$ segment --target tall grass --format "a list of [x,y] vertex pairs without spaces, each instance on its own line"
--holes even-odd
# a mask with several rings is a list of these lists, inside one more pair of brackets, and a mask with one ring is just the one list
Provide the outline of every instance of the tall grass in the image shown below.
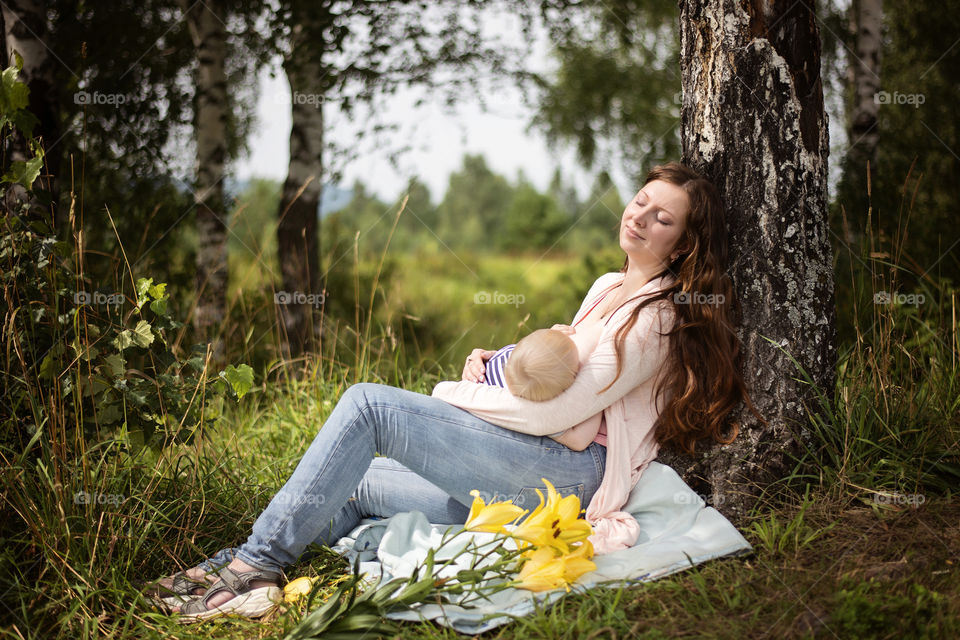
[[[806,452],[815,463],[816,476],[811,479],[844,492],[852,491],[876,503],[902,502],[906,495],[921,496],[926,492],[955,492],[960,483],[960,333],[957,322],[957,287],[902,265],[902,251],[911,213],[907,193],[900,211],[899,233],[888,239],[879,237],[872,224],[872,207],[867,213],[867,235],[859,245],[838,247],[842,261],[849,265],[849,273],[837,272],[838,298],[850,311],[854,340],[839,345],[836,386],[829,392],[815,388],[820,406],[809,412],[815,445]],[[812,384],[806,372],[801,372],[808,383]]]
[[[274,330],[257,335],[244,327],[271,325],[270,288],[255,307],[245,306],[250,298],[235,297],[228,335],[242,335],[240,355],[251,355],[265,343],[274,355],[259,370],[259,385],[235,406],[224,406],[222,420],[204,420],[188,442],[171,441],[161,448],[138,447],[124,431],[90,440],[58,419],[71,399],[58,384],[37,386],[22,410],[34,412],[38,426],[33,442],[25,448],[2,445],[2,530],[5,544],[0,547],[0,603],[3,619],[0,635],[18,638],[239,637],[278,636],[300,619],[295,611],[280,614],[262,626],[240,622],[182,628],[149,608],[138,594],[139,580],[155,578],[192,565],[222,547],[242,542],[250,525],[289,474],[347,386],[360,380],[376,380],[427,393],[448,369],[407,353],[389,319],[406,311],[389,307],[419,295],[449,301],[476,287],[497,288],[496,278],[467,286],[445,298],[436,293],[436,281],[401,279],[407,299],[382,290],[380,276],[386,259],[364,265],[357,250],[352,263],[354,318],[331,324],[326,346],[320,356],[289,364],[279,357],[279,334]],[[864,246],[851,262],[850,295],[855,302],[856,341],[841,346],[836,390],[819,394],[825,413],[812,413],[817,445],[809,452],[818,465],[810,478],[833,491],[889,500],[908,493],[952,491],[960,478],[960,462],[957,457],[960,341],[956,321],[956,291],[944,283],[919,278],[912,292],[925,294],[923,305],[873,304],[874,292],[894,292],[905,271],[895,260],[896,248]],[[624,631],[638,628],[623,607],[640,607],[623,592],[586,595],[583,606],[595,608],[602,623],[562,605],[516,626],[520,637],[553,629],[558,638],[573,628],[584,635],[603,634],[604,624]],[[766,553],[799,556],[821,543],[823,532],[805,521],[809,500],[804,498],[799,513],[759,521],[750,533]],[[688,585],[681,578],[650,589],[677,599],[690,594],[695,620],[747,605],[737,589],[725,589],[720,601],[698,572]],[[295,571],[336,573],[339,568],[328,556]],[[497,258],[495,271],[528,270],[530,260],[519,258],[508,264]],[[397,260],[396,269],[411,274],[424,265]],[[70,370],[76,389],[84,372],[80,363]],[[573,272],[562,271],[545,286],[549,289]],[[285,375],[285,367],[299,367],[299,375]],[[369,275],[369,288],[362,287],[363,272]],[[673,609],[670,620],[685,624]],[[484,313],[491,310],[472,308],[467,313]],[[40,406],[52,417],[43,421]]]

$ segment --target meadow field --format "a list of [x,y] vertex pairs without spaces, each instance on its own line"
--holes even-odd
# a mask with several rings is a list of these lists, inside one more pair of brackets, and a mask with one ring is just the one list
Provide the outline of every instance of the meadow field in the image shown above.
[[[461,359],[475,346],[496,347],[540,326],[568,321],[594,276],[618,267],[616,253],[605,259],[527,255],[484,256],[440,251],[355,261],[340,275],[341,288],[330,296],[329,309],[343,309],[329,319],[324,355],[287,363],[276,360],[276,335],[270,331],[270,282],[252,266],[237,262],[232,351],[237,361],[254,363],[252,385],[242,394],[212,395],[197,423],[188,427],[180,415],[150,441],[127,427],[84,434],[66,419],[72,398],[59,387],[34,389],[43,405],[27,409],[46,420],[26,445],[8,439],[4,447],[3,636],[14,638],[280,638],[295,628],[306,612],[295,606],[282,607],[259,622],[226,619],[186,626],[152,608],[137,590],[140,582],[192,565],[222,547],[240,542],[254,519],[289,474],[346,387],[360,381],[380,381],[428,394],[437,381],[458,377]],[[823,390],[821,411],[807,424],[819,445],[798,462],[796,474],[758,505],[742,532],[756,549],[750,557],[715,561],[652,583],[569,596],[555,606],[483,636],[493,638],[707,637],[848,638],[948,638],[960,633],[960,504],[956,500],[960,393],[955,292],[945,285],[928,288],[924,306],[854,305],[860,315],[847,318],[857,339],[841,343],[837,389]],[[318,556],[293,568],[289,576],[321,576],[327,594],[345,579],[349,568],[331,551],[319,550]],[[402,623],[391,637],[437,638],[457,635],[431,623]],[[848,281],[846,303],[866,296],[861,278]],[[67,371],[82,389],[83,366]]]

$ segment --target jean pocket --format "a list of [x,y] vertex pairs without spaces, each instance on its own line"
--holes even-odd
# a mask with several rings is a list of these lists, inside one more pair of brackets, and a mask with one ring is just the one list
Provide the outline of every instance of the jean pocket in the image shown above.
[[[545,500],[547,491],[545,486],[539,487],[523,487],[513,500],[513,504],[525,509],[532,511],[540,504],[540,498],[537,492],[538,488],[543,494]],[[569,495],[576,495],[582,505],[585,489],[585,483],[578,483],[576,484],[561,486],[554,486],[560,497],[565,497]]]

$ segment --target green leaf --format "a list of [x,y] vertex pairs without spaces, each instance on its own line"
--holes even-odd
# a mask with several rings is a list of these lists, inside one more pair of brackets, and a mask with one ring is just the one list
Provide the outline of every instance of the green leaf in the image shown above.
[[153,285],[153,278],[141,278],[137,280],[136,287],[137,295],[138,299],[146,296]]
[[116,338],[111,343],[121,352],[133,344],[132,333],[130,330],[124,330],[118,334]]
[[104,361],[109,371],[113,376],[118,377],[124,375],[126,362],[121,354],[112,354],[104,358]]
[[41,362],[39,369],[39,378],[45,380],[52,380],[55,376],[55,369],[57,362],[58,353],[52,348],[45,356]]
[[229,364],[225,370],[221,371],[219,376],[225,380],[237,395],[238,399],[243,397],[253,386],[254,376],[253,369],[248,365],[242,364],[238,367]]
[[18,183],[22,185],[27,189],[31,188],[34,182],[38,178],[43,163],[43,159],[42,155],[38,155],[27,161],[15,161],[11,163],[9,171],[0,178],[4,182]]
[[27,139],[32,137],[33,129],[39,121],[36,116],[26,110],[29,104],[29,89],[27,85],[16,78],[22,67],[22,57],[15,53],[16,65],[5,69],[0,76],[0,127],[11,124],[22,132]]
[[116,404],[109,404],[97,407],[98,420],[103,424],[114,424],[120,421],[123,416],[123,414],[120,406]]
[[166,287],[166,283],[159,283],[148,288],[148,292],[150,296],[156,300],[160,300],[166,298],[166,295],[165,291]]
[[152,344],[155,337],[148,322],[141,320],[133,330],[128,329],[123,331],[114,339],[113,343],[120,352],[129,347],[135,345],[145,348]]
[[150,302],[150,309],[158,316],[165,316],[167,311],[167,301],[166,297],[161,299],[157,299]]
[[149,346],[153,343],[155,337],[148,322],[141,319],[134,330],[131,337],[134,343],[141,347],[145,348]]

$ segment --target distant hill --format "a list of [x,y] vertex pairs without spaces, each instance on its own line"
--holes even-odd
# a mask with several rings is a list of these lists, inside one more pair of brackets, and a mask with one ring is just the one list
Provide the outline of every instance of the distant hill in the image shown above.
[[[323,189],[321,201],[318,211],[318,216],[322,218],[347,206],[353,197],[353,189],[344,189],[334,184],[326,184]],[[227,177],[224,181],[224,190],[227,198],[234,198],[245,191],[250,185],[250,179],[238,180]]]

